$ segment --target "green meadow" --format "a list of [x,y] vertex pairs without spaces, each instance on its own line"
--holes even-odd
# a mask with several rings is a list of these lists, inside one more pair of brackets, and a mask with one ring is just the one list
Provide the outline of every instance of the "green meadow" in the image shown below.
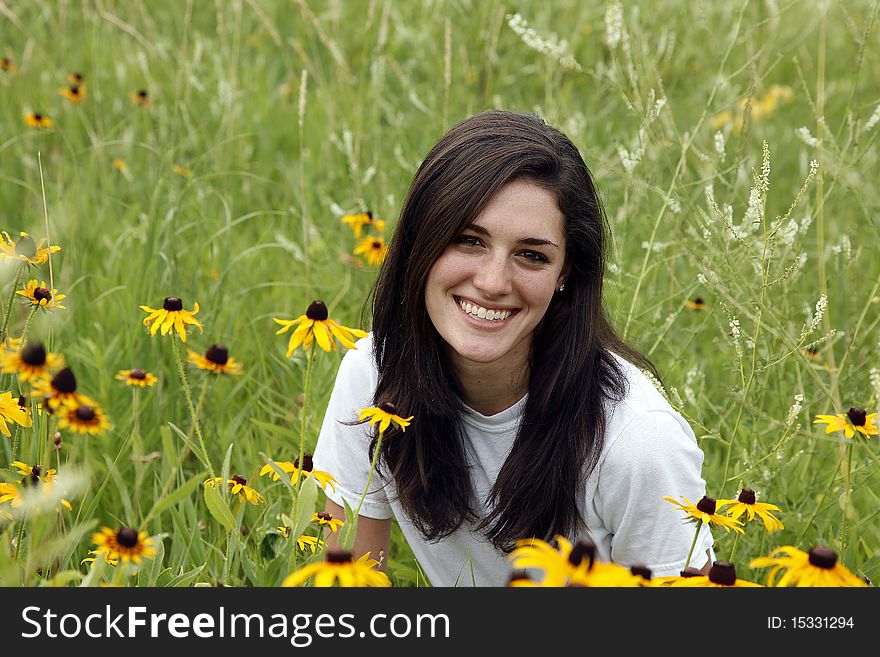
[[[6,329],[0,391],[24,396],[31,427],[8,421],[10,437],[0,436],[0,481],[16,491],[0,505],[0,585],[277,586],[290,572],[323,556],[297,547],[292,534],[320,535],[310,513],[323,509],[321,487],[258,474],[270,460],[291,462],[313,449],[344,347],[286,352],[289,338],[272,319],[294,320],[319,298],[341,325],[369,330],[367,295],[379,269],[352,252],[358,243],[342,216],[368,211],[387,223],[381,236],[389,242],[411,179],[424,155],[449,127],[489,107],[537,112],[576,142],[598,183],[613,238],[606,289],[607,304],[622,334],[655,363],[667,398],[690,423],[704,452],[707,495],[726,500],[751,487],[760,501],[775,504],[784,528],[770,534],[756,518],[740,537],[714,529],[716,557],[735,562],[739,578],[764,583],[767,572],[748,563],[780,546],[830,546],[850,570],[875,582],[880,578],[880,442],[870,416],[880,405],[880,276],[877,174],[880,107],[878,1],[590,2],[229,0],[92,1],[0,2],[0,229],[22,246],[21,231],[62,249],[34,266],[7,252],[0,259],[0,297]],[[66,427],[14,368],[15,340],[24,337],[61,356],[112,426],[95,435]],[[157,552],[136,564],[83,563],[100,528],[133,528],[149,537]],[[186,342],[146,330],[142,305],[157,309],[174,296],[205,328],[188,327]],[[429,585],[396,527],[386,571],[396,587]],[[209,373],[186,361],[186,348],[202,353],[220,343],[242,367],[241,375]],[[851,439],[814,422],[817,415],[845,414],[854,407],[868,414]],[[62,310],[37,307],[20,291],[30,279],[65,296]],[[265,499],[254,505],[223,487],[203,486],[213,474],[226,480],[237,474]],[[28,488],[12,462],[57,469],[57,481]],[[129,386],[115,374],[138,367],[157,376],[155,387]]]

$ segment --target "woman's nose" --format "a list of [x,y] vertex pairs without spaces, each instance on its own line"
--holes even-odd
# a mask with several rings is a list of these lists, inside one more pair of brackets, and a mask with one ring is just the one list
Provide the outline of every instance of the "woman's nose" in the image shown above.
[[496,257],[492,256],[486,258],[481,261],[474,276],[474,285],[482,292],[488,296],[497,296],[509,293],[511,290],[511,277],[507,261],[505,257]]

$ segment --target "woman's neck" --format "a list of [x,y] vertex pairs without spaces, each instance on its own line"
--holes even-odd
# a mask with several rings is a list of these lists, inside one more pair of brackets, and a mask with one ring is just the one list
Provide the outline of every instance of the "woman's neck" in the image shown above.
[[488,416],[494,415],[512,406],[528,392],[528,367],[526,359],[514,363],[501,361],[490,363],[477,363],[458,359],[453,356],[453,363],[464,402],[468,406],[479,413]]

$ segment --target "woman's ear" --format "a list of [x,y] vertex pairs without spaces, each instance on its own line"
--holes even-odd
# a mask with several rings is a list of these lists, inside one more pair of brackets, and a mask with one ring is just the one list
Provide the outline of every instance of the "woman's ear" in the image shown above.
[[567,263],[564,267],[557,280],[557,286],[556,284],[557,289],[564,285],[568,278],[570,274],[571,269],[571,265]]

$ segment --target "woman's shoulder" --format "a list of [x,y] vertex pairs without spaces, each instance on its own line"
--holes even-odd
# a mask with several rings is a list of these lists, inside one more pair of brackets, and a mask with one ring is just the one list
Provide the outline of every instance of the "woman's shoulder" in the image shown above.
[[344,356],[337,375],[337,381],[342,380],[354,381],[365,384],[374,383],[378,377],[378,372],[375,361],[373,335],[371,331],[367,336],[356,341],[354,349],[349,349]]

